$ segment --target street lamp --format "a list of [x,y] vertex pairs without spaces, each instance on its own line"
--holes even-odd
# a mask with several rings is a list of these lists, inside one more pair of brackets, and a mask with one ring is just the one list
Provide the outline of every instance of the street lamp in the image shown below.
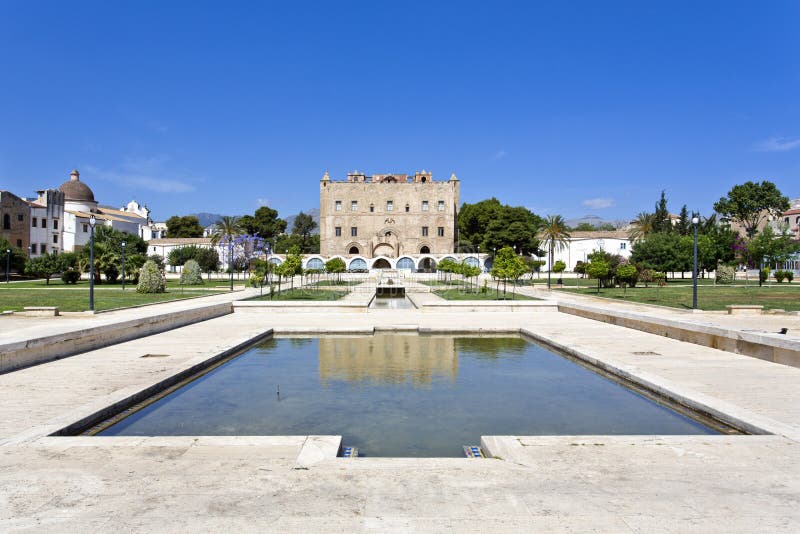
[[693,254],[693,309],[698,309],[697,298],[697,288],[698,266],[698,231],[699,217],[693,217],[691,221],[694,229]]
[[228,237],[228,257],[230,276],[230,291],[233,291],[233,256],[232,258],[233,252],[233,239],[230,234]]
[[7,256],[6,269],[6,282],[8,285],[9,281],[10,265],[11,249],[7,248],[6,252]]
[[125,287],[125,254],[126,242],[122,240],[121,244],[122,256],[122,290],[124,293]]
[[94,215],[89,217],[90,235],[90,284],[89,311],[94,312],[94,231],[96,223],[96,219]]

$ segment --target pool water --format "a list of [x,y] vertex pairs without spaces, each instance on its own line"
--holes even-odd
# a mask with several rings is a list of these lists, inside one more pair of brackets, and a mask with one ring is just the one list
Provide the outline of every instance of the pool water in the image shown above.
[[194,381],[134,413],[99,434],[110,435],[343,435],[343,445],[358,447],[361,456],[408,457],[463,457],[462,446],[479,444],[481,435],[715,434],[714,430],[667,408],[538,345],[517,337],[472,337],[378,334],[371,336],[324,336],[313,338],[275,338],[260,344]]

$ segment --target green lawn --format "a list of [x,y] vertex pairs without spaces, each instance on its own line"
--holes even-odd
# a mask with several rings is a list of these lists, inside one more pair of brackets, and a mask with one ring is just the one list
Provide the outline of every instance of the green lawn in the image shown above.
[[[0,284],[0,310],[9,310],[20,311],[27,306],[57,306],[63,312],[88,311],[89,301],[89,286],[88,281],[78,285],[53,284],[49,287],[44,286],[43,281],[40,286],[21,287],[17,284]],[[166,293],[156,294],[141,294],[137,293],[134,286],[126,286],[124,293],[118,285],[110,286],[96,285],[94,293],[95,310],[98,311],[187,298],[203,295],[219,294],[219,291],[206,289],[192,290],[168,289]]]
[[511,292],[511,288],[507,288],[505,297],[501,288],[497,294],[494,289],[489,290],[485,293],[474,293],[470,292],[466,293],[459,289],[436,290],[432,292],[436,295],[447,300],[538,300],[538,299],[517,293],[515,294]]
[[[800,284],[784,284],[768,286],[719,286],[699,285],[698,290],[698,308],[705,310],[725,310],[725,305],[740,304],[748,304],[763,305],[765,309],[784,309],[788,311],[800,311]],[[598,296],[597,289],[564,289],[570,291],[576,291],[582,294],[591,295],[620,300],[665,306],[683,309],[692,309],[692,285],[669,285],[660,288],[652,286],[648,288],[640,287],[628,288],[626,293],[622,288],[601,288]]]
[[252,298],[247,300],[268,301],[328,301],[339,300],[347,294],[347,291],[325,290],[294,289],[296,290],[285,290],[272,296],[271,298],[267,295]]
[[347,280],[343,279],[339,281],[333,280],[322,280],[308,284],[306,284],[310,287],[322,287],[351,286],[355,286],[363,283],[363,280]]

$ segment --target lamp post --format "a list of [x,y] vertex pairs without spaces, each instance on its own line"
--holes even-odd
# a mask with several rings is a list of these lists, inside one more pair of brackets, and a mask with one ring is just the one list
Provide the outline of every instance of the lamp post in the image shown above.
[[233,252],[233,239],[230,234],[228,237],[228,259],[230,275],[230,291],[233,291],[233,256],[232,258]]
[[125,254],[126,242],[122,240],[121,244],[122,256],[122,266],[121,264],[122,270],[122,290],[124,293],[125,287]]
[[699,217],[693,217],[691,221],[694,229],[693,252],[693,302],[692,306],[693,310],[698,308],[697,297],[697,287],[698,265],[698,231]]
[[90,312],[94,312],[94,231],[96,223],[96,219],[94,215],[92,215],[89,220],[90,232],[90,281],[89,308]]
[[6,282],[8,285],[9,281],[10,265],[11,249],[7,248],[6,252],[7,256],[6,269]]

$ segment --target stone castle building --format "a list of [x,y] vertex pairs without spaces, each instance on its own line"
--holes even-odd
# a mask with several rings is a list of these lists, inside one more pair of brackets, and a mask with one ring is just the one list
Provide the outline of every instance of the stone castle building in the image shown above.
[[373,258],[397,258],[403,255],[445,254],[454,252],[457,238],[456,225],[459,202],[459,179],[453,174],[448,181],[433,181],[431,173],[423,170],[412,175],[400,174],[377,174],[369,176],[357,171],[348,174],[346,181],[332,181],[327,171],[320,182],[320,243],[322,256],[333,256]]

